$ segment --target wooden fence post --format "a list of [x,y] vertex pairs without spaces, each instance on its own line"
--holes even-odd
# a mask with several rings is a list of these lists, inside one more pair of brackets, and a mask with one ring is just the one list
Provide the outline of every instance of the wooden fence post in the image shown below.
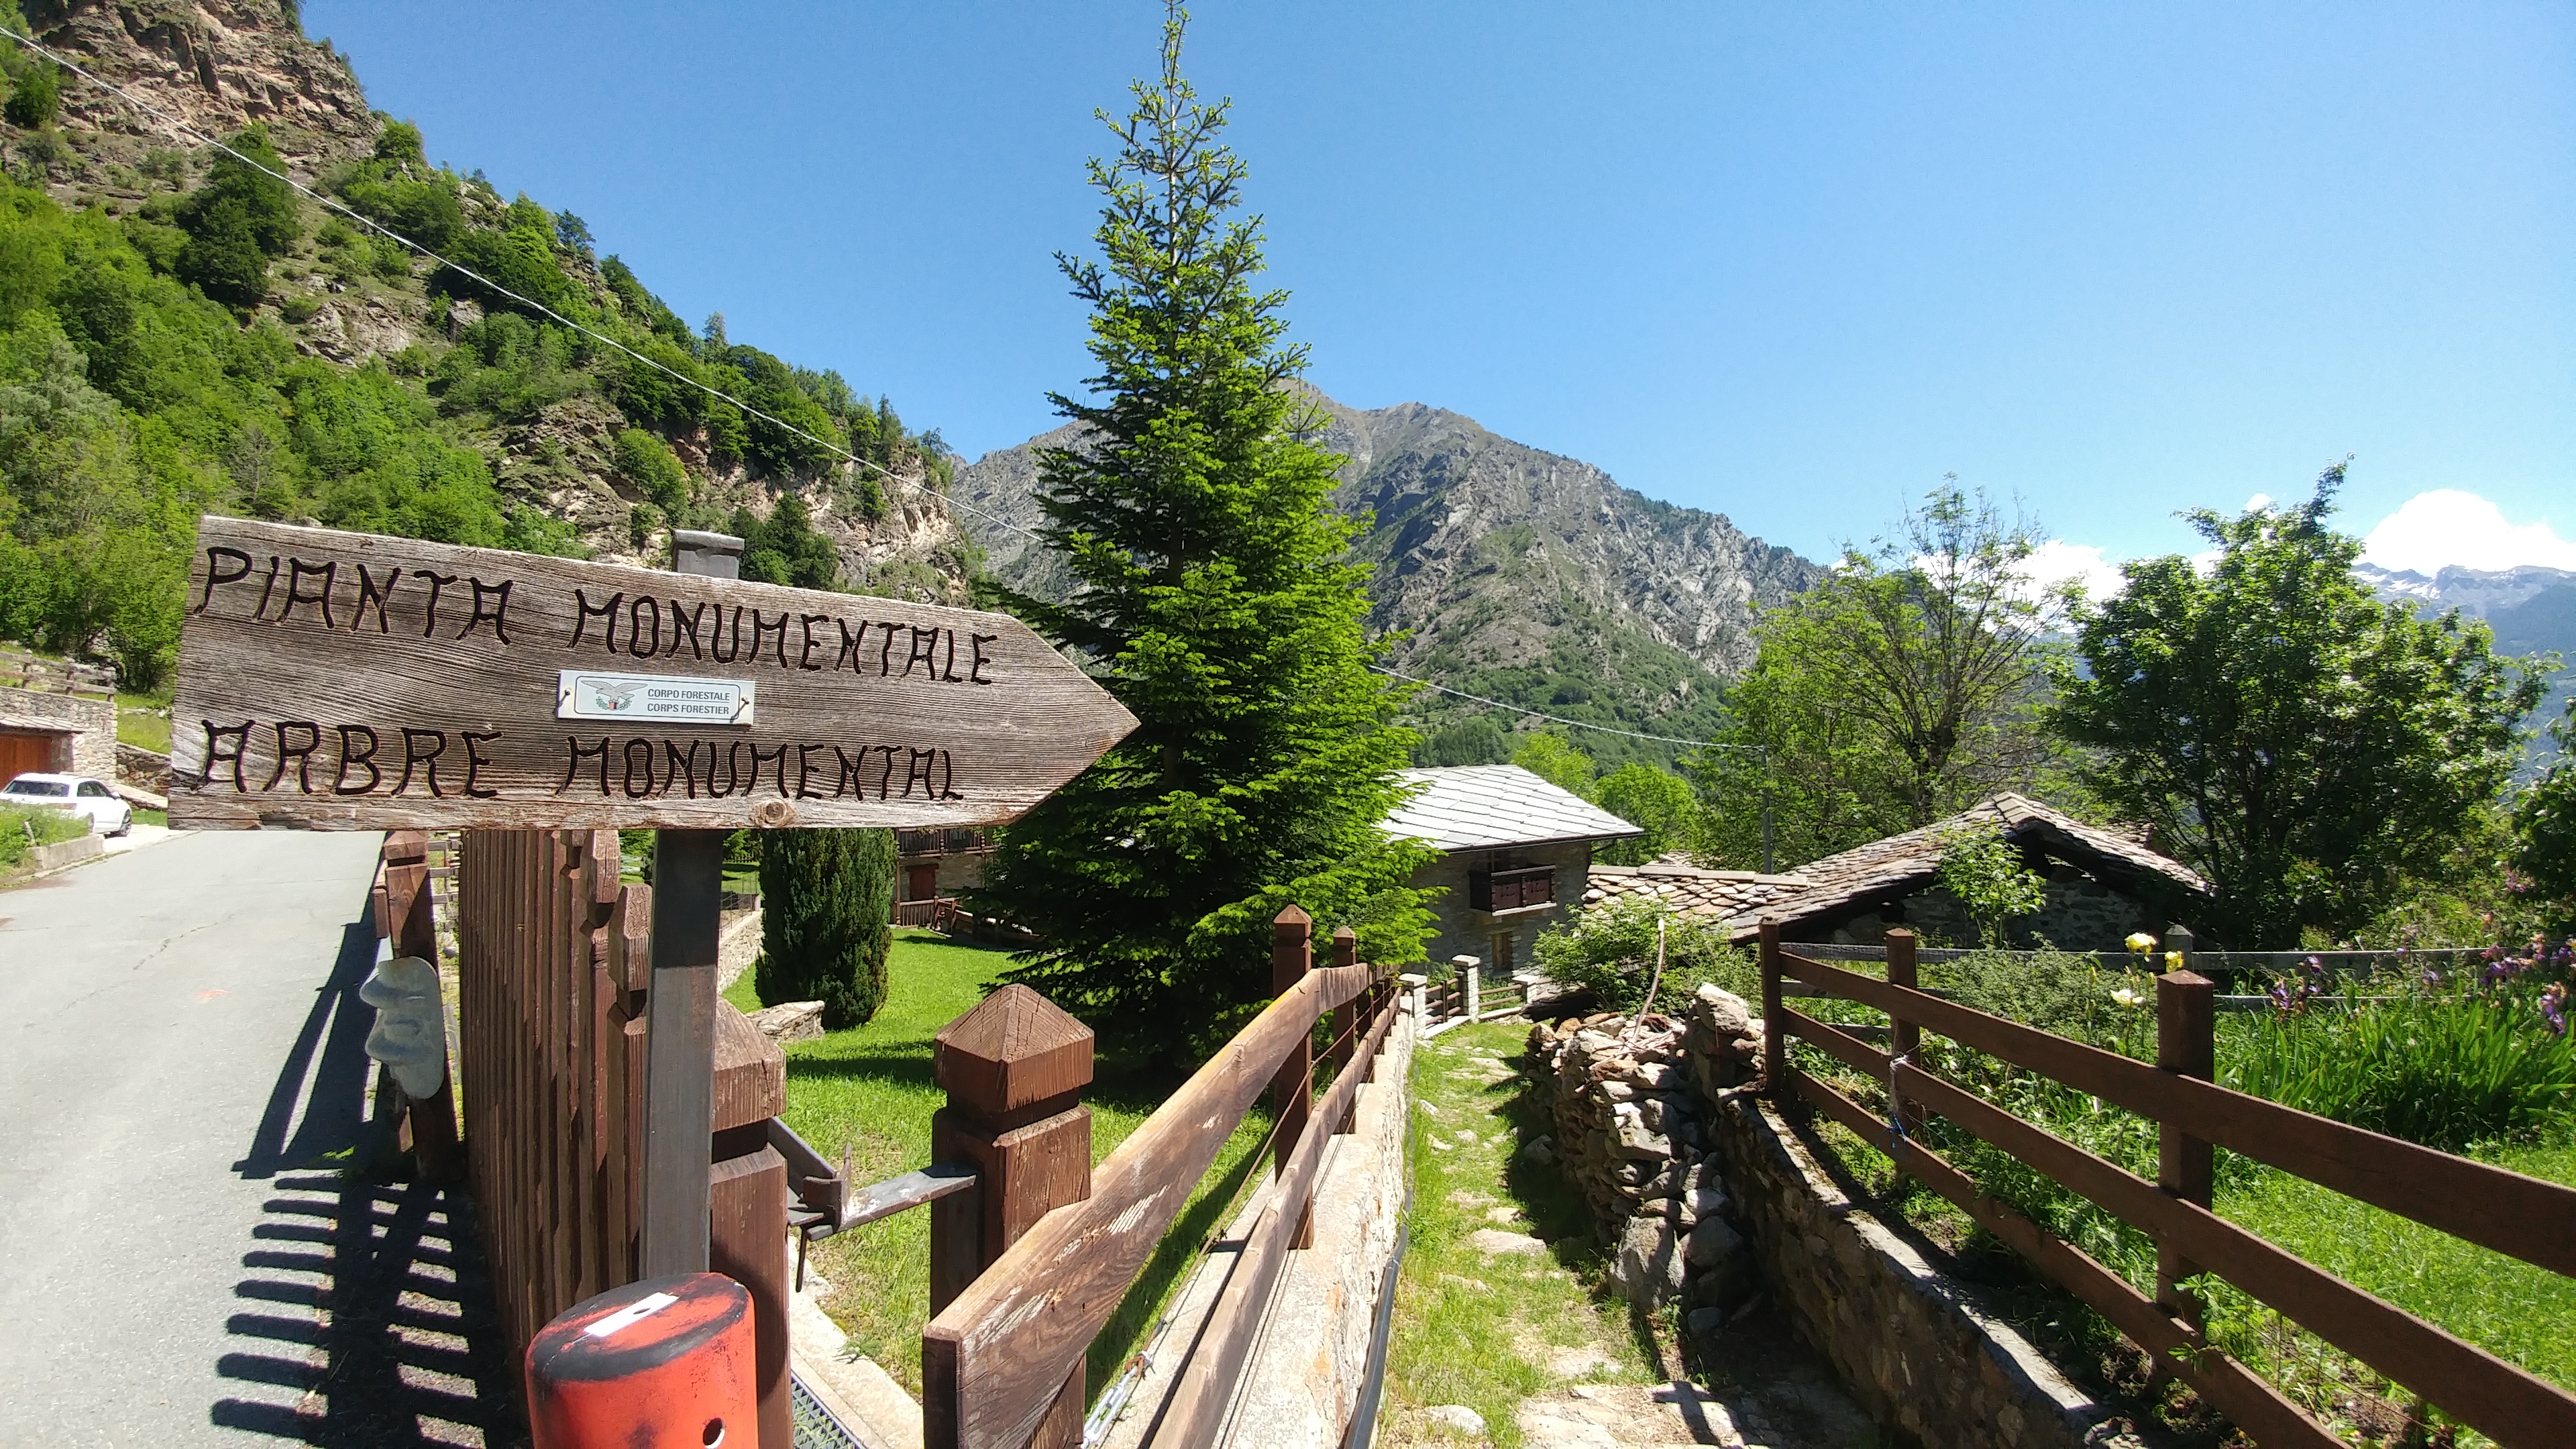
[[[1299,1142],[1307,1128],[1311,1112],[1313,1072],[1311,1031],[1286,1057],[1272,1081],[1270,1092],[1275,1122],[1274,1176],[1285,1177]],[[1274,996],[1285,994],[1311,971],[1311,917],[1293,903],[1274,919],[1272,958]],[[1289,1245],[1294,1248],[1311,1248],[1313,1237],[1310,1202]]]
[[[934,1080],[948,1095],[933,1121],[933,1161],[969,1163],[978,1174],[975,1190],[951,1194],[932,1203],[930,1312],[934,1317],[1048,1211],[1091,1196],[1091,1113],[1076,1098],[1094,1070],[1093,1033],[1037,992],[1017,984],[1006,986],[941,1030],[934,1039]],[[929,1449],[951,1449],[957,1442],[954,1345],[925,1338],[923,1353],[925,1443]],[[1081,1445],[1085,1366],[1078,1358],[1030,1441],[1031,1449],[1077,1449]]]
[[[1918,986],[1916,953],[1917,937],[1909,928],[1897,927],[1887,931],[1885,937],[1887,979],[1891,985],[1912,989]],[[1920,1027],[1912,1021],[1892,1017],[1890,1027],[1890,1052],[1892,1056],[1909,1056],[1920,1047]],[[1919,1131],[1923,1118],[1918,1106],[1911,1099],[1891,1096],[1890,1110],[1910,1138]]]
[[1758,946],[1764,1016],[1764,1058],[1763,1079],[1765,1092],[1783,1103],[1791,1093],[1792,1069],[1787,1060],[1787,1035],[1782,1016],[1780,921],[1774,918],[1765,918],[1758,923]]
[[[428,877],[426,833],[416,831],[389,831],[381,851],[386,867],[383,931],[395,957],[418,957],[436,968],[438,961],[433,900]],[[416,1181],[428,1184],[452,1184],[464,1176],[455,1107],[452,1062],[448,1060],[442,1010],[441,1055],[442,1074],[438,1087],[428,1098],[416,1101],[404,1098]]]
[[[2190,971],[2174,970],[2157,977],[2158,1066],[2166,1071],[2207,1081],[2214,1077],[2214,986],[2208,979]],[[2213,1146],[2207,1141],[2184,1133],[2169,1121],[2159,1124],[2159,1184],[2166,1193],[2206,1208],[2212,1204]],[[2177,1285],[2201,1270],[2169,1244],[2158,1243],[2157,1301],[2168,1311],[2196,1324],[2201,1321],[2201,1304]]]
[[[1367,991],[1332,1010],[1329,1029],[1331,1045],[1328,1054],[1335,1082],[1354,1067],[1357,1039],[1375,1019],[1367,1009],[1372,999]],[[1356,937],[1353,929],[1346,925],[1336,929],[1331,939],[1334,965],[1337,969],[1357,965]],[[1356,1129],[1356,1100],[1354,1096],[1352,1107],[1332,1127],[1335,1134],[1350,1134]]]

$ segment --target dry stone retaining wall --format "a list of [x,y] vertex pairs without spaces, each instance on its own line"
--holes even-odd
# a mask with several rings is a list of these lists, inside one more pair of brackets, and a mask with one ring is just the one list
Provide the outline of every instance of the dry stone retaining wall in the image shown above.
[[1560,1160],[1618,1250],[1612,1278],[1633,1302],[1652,1306],[1679,1299],[1686,1335],[1701,1345],[1768,1291],[1798,1330],[1830,1360],[1862,1407],[1906,1442],[1937,1449],[2062,1449],[2129,1442],[2111,1410],[2072,1386],[2010,1327],[1985,1315],[1908,1245],[1843,1194],[1757,1092],[1763,1025],[1737,996],[1704,985],[1678,1020],[1649,1014],[1640,1022],[1600,1016],[1532,1028],[1532,1068],[1551,1089],[1556,1133],[1527,1149],[1537,1160]]

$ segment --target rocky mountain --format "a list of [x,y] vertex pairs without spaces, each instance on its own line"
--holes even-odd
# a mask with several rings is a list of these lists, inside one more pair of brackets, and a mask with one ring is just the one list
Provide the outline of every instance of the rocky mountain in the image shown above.
[[[1370,627],[1403,634],[1392,667],[1450,686],[1527,708],[1649,733],[1706,737],[1719,685],[1751,664],[1756,606],[1780,603],[1813,583],[1820,566],[1744,533],[1722,515],[1661,503],[1621,486],[1598,467],[1503,438],[1462,415],[1416,403],[1359,411],[1317,394],[1322,445],[1346,458],[1333,502],[1343,513],[1372,519],[1356,551],[1372,567]],[[1029,537],[985,520],[989,514],[1025,527],[1037,522],[1035,448],[1065,445],[1077,435],[1068,427],[988,455],[961,470],[953,491],[993,577],[1014,588],[1046,597],[1063,588],[1055,560]],[[1580,743],[1605,761],[1662,752],[1588,731]],[[1424,719],[1434,723],[1475,707],[1436,697],[1424,700]]]
[[[2363,563],[2355,569],[2356,578],[2384,599],[2412,603],[2424,614],[2457,609],[2465,616],[2485,621],[2492,631],[2497,652],[2518,656],[2555,652],[2562,661],[2549,698],[2535,718],[2542,723],[2560,718],[2569,696],[2576,693],[2576,572],[2533,565],[2493,571],[2448,566],[2431,577],[2412,571],[2394,571]],[[2544,739],[2535,742],[2528,773],[2555,756]]]

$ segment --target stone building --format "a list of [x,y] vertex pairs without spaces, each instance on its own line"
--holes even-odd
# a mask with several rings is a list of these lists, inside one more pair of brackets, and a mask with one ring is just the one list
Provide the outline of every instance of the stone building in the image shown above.
[[24,772],[74,773],[112,782],[117,780],[116,706],[112,696],[0,686],[0,784]]
[[2005,791],[1954,817],[1824,858],[1784,875],[1698,869],[1672,856],[1640,867],[1595,866],[1587,901],[1638,893],[1662,896],[1686,911],[1720,916],[1738,942],[1751,942],[1765,916],[1780,918],[1787,941],[1875,945],[1889,927],[1904,925],[1941,944],[1975,945],[1975,930],[1960,902],[1936,884],[1945,839],[1964,827],[1995,825],[2045,882],[2043,909],[2011,923],[2011,946],[2031,946],[2041,939],[2066,950],[2115,951],[2133,931],[2160,934],[2169,923],[2195,924],[2210,895],[2207,883],[2190,869],[2120,832],[2086,824],[2030,798]]
[[1438,932],[1425,948],[1433,962],[1444,963],[1458,955],[1477,956],[1489,975],[1506,975],[1528,960],[1529,941],[1585,898],[1594,842],[1640,836],[1644,831],[1515,765],[1487,765],[1414,769],[1399,772],[1416,791],[1381,826],[1391,836],[1424,840],[1443,853],[1416,872],[1412,885],[1442,891],[1431,903]]

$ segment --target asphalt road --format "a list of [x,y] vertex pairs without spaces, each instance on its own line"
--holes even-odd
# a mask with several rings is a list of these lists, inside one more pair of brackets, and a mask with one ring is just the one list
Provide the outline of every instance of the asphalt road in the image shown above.
[[372,1070],[362,1046],[373,1015],[354,994],[377,954],[365,907],[379,835],[280,832],[181,835],[0,894],[0,1439],[12,1444],[109,1445],[480,1442],[476,1388],[503,1374],[468,1298],[477,1273],[464,1207],[434,1190],[380,1184],[345,1168],[375,1160],[385,1134],[364,1120]]

